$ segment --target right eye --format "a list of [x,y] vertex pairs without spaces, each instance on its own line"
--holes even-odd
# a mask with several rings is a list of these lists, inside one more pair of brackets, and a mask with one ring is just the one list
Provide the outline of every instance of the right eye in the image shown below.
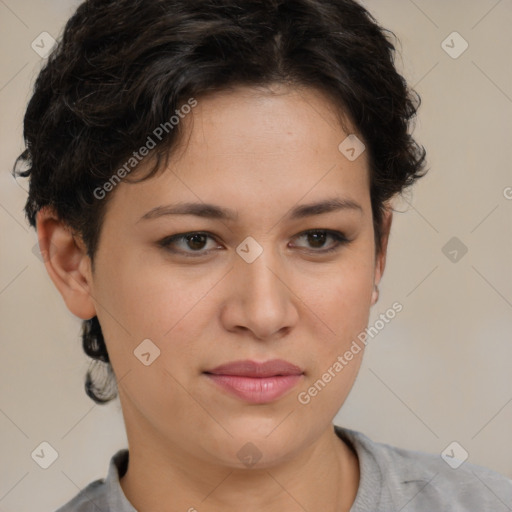
[[[158,242],[160,246],[173,253],[181,254],[188,257],[197,257],[204,256],[212,252],[212,249],[207,250],[203,250],[209,238],[215,241],[215,238],[210,233],[204,232],[190,232],[188,233],[181,233],[168,236]],[[177,250],[173,248],[177,246],[181,247]]]

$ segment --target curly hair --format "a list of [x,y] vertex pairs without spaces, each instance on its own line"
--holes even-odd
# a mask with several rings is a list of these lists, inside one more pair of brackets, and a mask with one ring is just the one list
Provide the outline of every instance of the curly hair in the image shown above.
[[[94,268],[94,258],[110,194],[101,200],[95,191],[111,179],[116,169],[147,141],[148,137],[189,99],[241,85],[264,87],[274,83],[313,88],[326,94],[341,120],[349,119],[367,147],[370,177],[370,192],[376,247],[380,247],[384,203],[426,174],[425,149],[412,138],[410,127],[422,100],[395,68],[394,33],[381,27],[369,12],[354,0],[87,0],[80,5],[67,23],[58,43],[38,76],[24,118],[24,136],[26,148],[14,163],[13,175],[30,178],[25,214],[31,226],[36,227],[36,213],[43,205],[52,207],[60,219],[82,238]],[[114,379],[99,321],[96,316],[83,322],[83,350]],[[165,130],[149,157],[155,160],[150,172],[134,183],[153,177],[183,135],[180,123],[174,129]],[[86,376],[86,392],[96,403],[103,403],[117,396],[111,384],[102,386],[95,382],[90,369]]]

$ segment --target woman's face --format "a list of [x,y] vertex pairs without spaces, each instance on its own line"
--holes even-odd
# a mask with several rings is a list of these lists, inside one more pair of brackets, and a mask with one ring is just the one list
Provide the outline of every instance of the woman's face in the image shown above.
[[[120,183],[113,192],[102,230],[90,290],[118,383],[128,435],[147,446],[230,466],[242,466],[247,455],[267,466],[292,456],[322,435],[347,397],[360,366],[362,350],[338,372],[331,369],[367,325],[374,283],[379,280],[384,262],[375,256],[367,155],[365,151],[352,162],[337,148],[348,136],[337,123],[331,103],[315,90],[282,90],[276,96],[245,87],[197,100],[198,104],[181,121],[188,130],[181,151],[171,158],[167,169],[153,178],[136,184]],[[299,369],[298,375],[277,376],[283,368],[266,368],[273,377],[239,376],[245,370],[255,370],[249,364],[213,375],[206,372],[234,361],[264,362],[276,359],[287,361]],[[199,215],[166,213],[165,208],[189,203],[215,206]],[[345,206],[322,212],[320,208],[293,215],[301,206],[335,200]],[[194,236],[162,242],[173,235],[200,232]],[[320,378],[324,383],[317,392],[307,392]],[[221,217],[216,208],[229,210],[233,217]],[[335,233],[349,241],[338,243]]]

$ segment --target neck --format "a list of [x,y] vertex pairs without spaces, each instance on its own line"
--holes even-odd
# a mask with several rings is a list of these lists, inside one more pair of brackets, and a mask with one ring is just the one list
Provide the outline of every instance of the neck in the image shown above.
[[147,436],[143,439],[134,438],[127,429],[129,445],[129,462],[127,472],[121,479],[121,486],[127,498],[139,512],[167,512],[171,510],[210,512],[221,510],[227,512],[243,510],[272,512],[318,510],[337,512],[348,512],[355,499],[359,482],[359,466],[357,456],[336,434],[331,424],[318,439],[295,457],[265,469],[239,469],[195,459],[181,450],[179,446],[168,446],[163,450],[161,443],[152,443]]

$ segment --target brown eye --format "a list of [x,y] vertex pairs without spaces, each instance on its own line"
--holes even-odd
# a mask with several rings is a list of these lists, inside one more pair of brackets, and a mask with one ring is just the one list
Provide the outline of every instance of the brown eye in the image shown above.
[[203,249],[207,237],[205,235],[201,234],[191,234],[193,235],[188,235],[184,237],[185,242],[186,242],[191,249],[198,250]]
[[321,248],[325,245],[326,239],[327,239],[329,235],[324,232],[311,232],[313,233],[309,233],[305,236],[307,236],[308,243],[312,243],[312,247],[315,248]]
[[[336,231],[315,229],[307,231],[297,236],[297,238],[305,238],[309,246],[305,248],[313,250],[310,252],[324,253],[334,251],[349,242],[343,233]],[[334,242],[330,247],[323,249],[326,244],[326,240],[329,240],[330,237]]]
[[210,253],[212,249],[204,250],[207,245],[208,239],[215,240],[209,233],[199,232],[192,232],[190,233],[184,233],[172,235],[165,238],[159,242],[160,246],[171,252],[185,255],[186,256],[203,256]]

